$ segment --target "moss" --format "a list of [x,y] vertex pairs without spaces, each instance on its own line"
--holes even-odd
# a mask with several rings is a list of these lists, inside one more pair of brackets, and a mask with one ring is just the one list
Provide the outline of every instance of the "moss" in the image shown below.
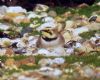
[[29,23],[25,23],[21,22],[21,23],[17,25],[20,27],[27,27],[31,24]]
[[[100,62],[99,64],[100,60],[100,59],[96,58],[99,56],[100,56],[100,52],[95,52],[94,55],[90,55],[82,56],[77,56],[73,55],[71,56],[65,57],[66,62],[70,64],[76,62],[82,62],[87,65],[90,64],[96,66],[100,66]],[[91,54],[93,53],[88,53]]]
[[84,32],[78,35],[85,39],[89,39],[94,36],[95,36],[95,33],[100,33],[100,31],[98,30],[92,30],[88,32]]
[[6,61],[8,57],[6,56],[0,56],[0,61],[5,62]]
[[80,15],[85,15],[89,17],[91,16],[92,12],[99,10],[99,7],[97,6],[88,6],[90,7],[80,8],[78,12]]
[[39,66],[37,65],[30,66],[26,65],[22,65],[18,68],[20,68],[24,70],[34,70],[39,68]]
[[20,70],[13,69],[11,70],[6,71],[6,74],[10,75],[16,72],[20,72]]
[[34,35],[41,35],[41,32],[37,31],[38,30],[34,30],[29,34]]
[[97,11],[99,11],[100,7],[99,5],[98,7],[95,3],[94,5],[82,8],[72,8],[68,7],[70,8],[66,7],[68,8],[64,7],[57,7],[52,10],[55,10],[56,11],[58,15],[60,15],[66,12],[67,11],[69,11],[73,14],[78,13],[80,15],[87,15],[85,16],[90,17],[92,13],[92,12]]
[[15,59],[13,60],[21,60],[27,58],[28,56],[23,55],[19,55],[17,56],[11,57]]

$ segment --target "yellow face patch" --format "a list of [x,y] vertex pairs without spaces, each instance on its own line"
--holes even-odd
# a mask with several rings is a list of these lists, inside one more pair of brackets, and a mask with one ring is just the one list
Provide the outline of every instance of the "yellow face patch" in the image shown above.
[[43,31],[42,32],[42,36],[45,37],[52,38],[56,37],[56,35],[53,31],[49,30],[45,30]]

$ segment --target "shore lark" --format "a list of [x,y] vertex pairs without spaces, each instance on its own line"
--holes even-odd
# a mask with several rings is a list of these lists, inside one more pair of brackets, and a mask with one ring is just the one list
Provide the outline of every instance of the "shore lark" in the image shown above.
[[61,46],[63,46],[65,42],[64,38],[61,33],[62,32],[57,31],[56,29],[46,28],[43,30],[41,30],[41,34],[39,38],[38,39],[37,43],[37,47],[42,48],[51,48]]

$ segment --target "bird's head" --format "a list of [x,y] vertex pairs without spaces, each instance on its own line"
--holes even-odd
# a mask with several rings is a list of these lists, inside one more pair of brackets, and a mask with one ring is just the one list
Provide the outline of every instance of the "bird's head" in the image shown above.
[[46,28],[42,30],[41,29],[41,34],[43,38],[53,38],[57,37],[57,31],[54,29],[50,28]]

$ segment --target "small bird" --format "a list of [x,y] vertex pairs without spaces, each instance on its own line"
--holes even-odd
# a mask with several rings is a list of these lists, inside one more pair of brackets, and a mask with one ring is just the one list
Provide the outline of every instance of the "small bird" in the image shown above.
[[91,16],[88,21],[91,22],[95,22],[97,18],[97,16],[95,15],[93,16]]
[[44,28],[46,29],[41,30],[41,34],[39,38],[38,39],[37,43],[37,47],[42,48],[49,48],[50,47],[51,48],[61,46],[63,46],[65,42],[64,38],[61,33],[62,32],[57,31],[57,29],[48,28]]

